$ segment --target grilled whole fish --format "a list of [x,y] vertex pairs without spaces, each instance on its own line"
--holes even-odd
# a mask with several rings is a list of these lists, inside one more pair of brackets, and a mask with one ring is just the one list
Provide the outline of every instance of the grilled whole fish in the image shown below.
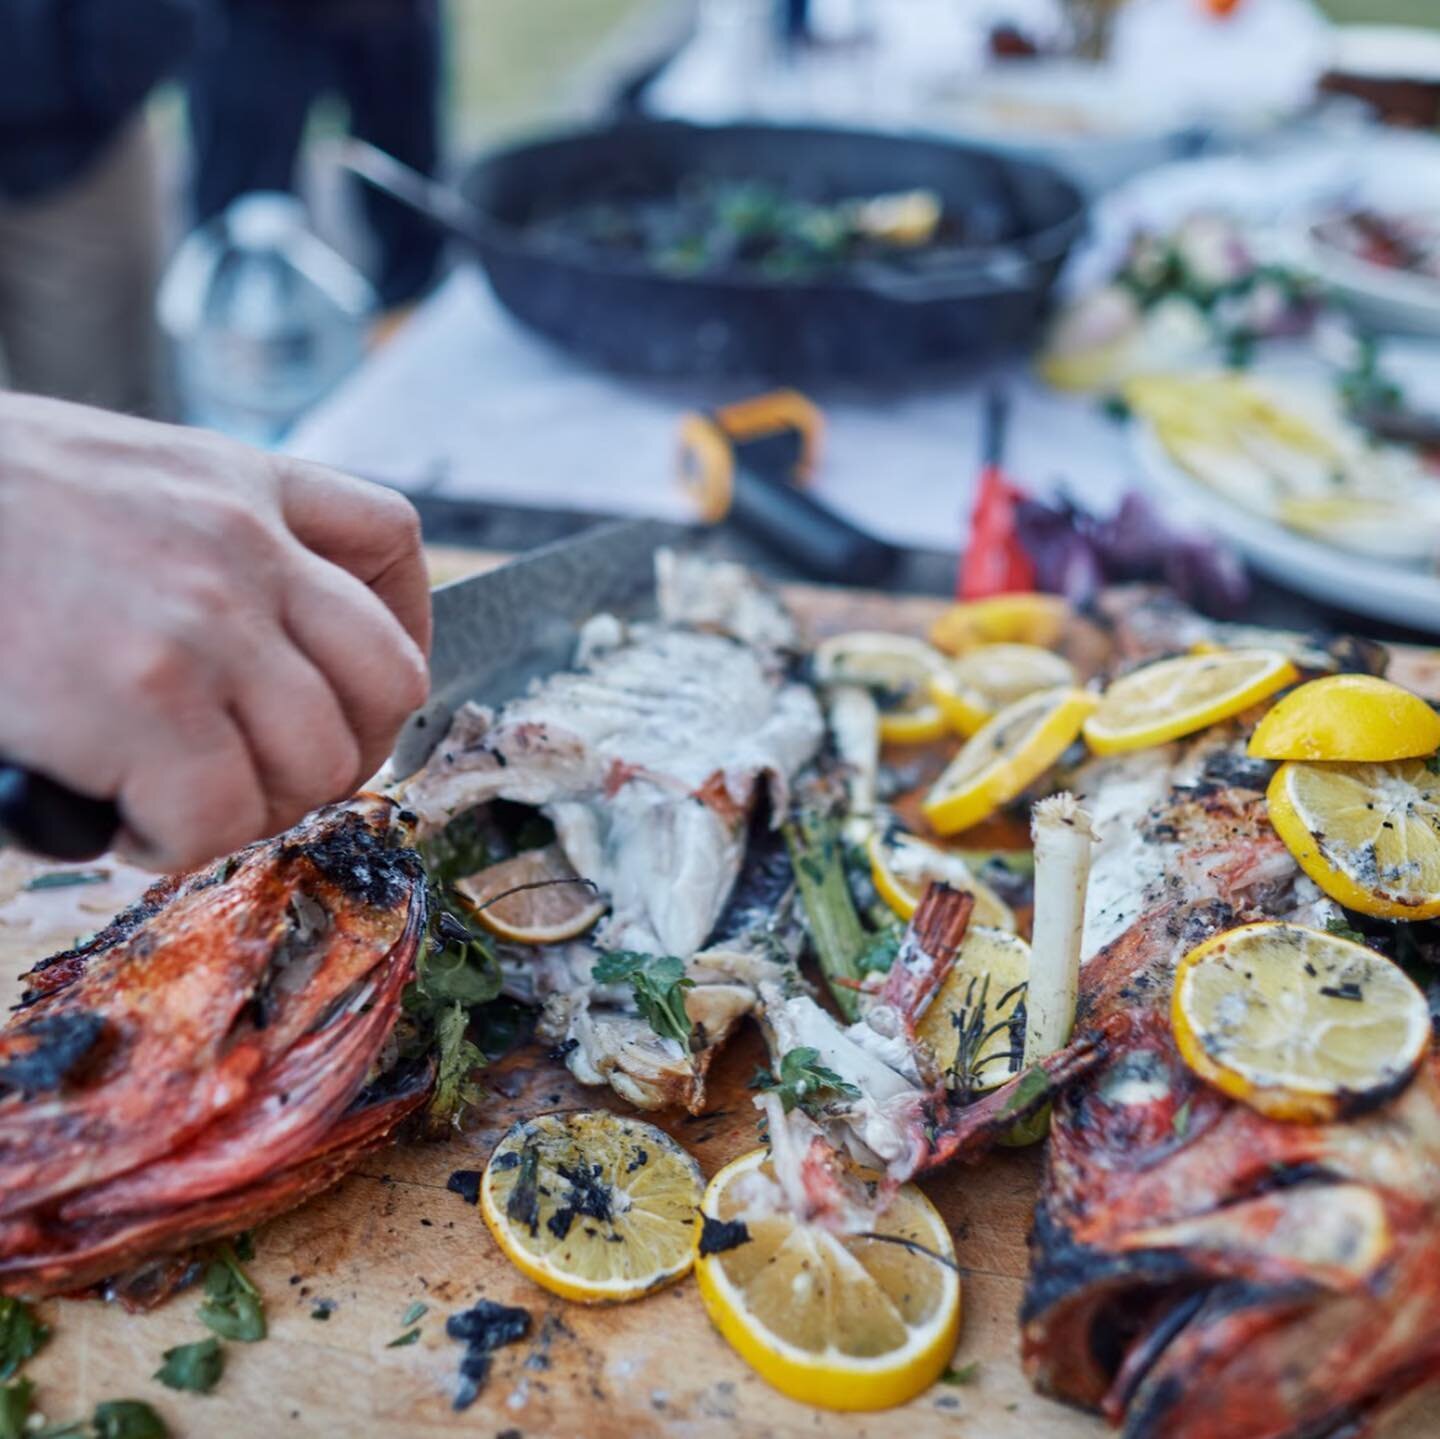
[[394,802],[369,795],[316,813],[279,838],[252,846],[210,870],[161,880],[134,906],[86,944],[37,964],[17,1011],[0,1032],[0,1291],[28,1294],[71,1291],[120,1274],[141,1262],[239,1231],[294,1206],[335,1181],[426,1097],[432,1078],[425,1063],[378,1078],[375,1064],[394,1028],[427,918],[423,875]]
[[[1104,945],[1083,968],[1076,1043],[1089,1051],[1083,1073],[1057,1093],[1022,1317],[1024,1362],[1040,1389],[1102,1413],[1131,1439],[1309,1439],[1360,1433],[1385,1406],[1440,1370],[1440,1061],[1433,1060],[1404,1091],[1368,1114],[1330,1125],[1285,1124],[1269,1120],[1197,1080],[1177,1054],[1168,1013],[1175,966],[1189,948],[1217,930],[1262,917],[1324,922],[1327,904],[1297,870],[1266,820],[1263,770],[1247,760],[1233,729],[1200,740],[1120,761],[1097,761],[1078,777],[1100,811],[1111,793],[1087,911],[1087,935]],[[1138,913],[1116,911],[1122,875]]]

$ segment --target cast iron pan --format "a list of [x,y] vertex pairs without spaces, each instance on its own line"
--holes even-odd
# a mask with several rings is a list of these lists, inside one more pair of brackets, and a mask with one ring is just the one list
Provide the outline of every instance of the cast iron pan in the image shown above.
[[[1025,347],[1033,342],[1060,266],[1085,225],[1084,203],[1077,187],[1046,165],[939,138],[823,128],[757,125],[699,126],[669,121],[626,121],[504,148],[480,159],[463,177],[458,194],[423,180],[369,147],[351,147],[350,168],[460,234],[485,268],[498,299],[519,319],[576,354],[608,369],[650,376],[738,376],[799,382],[825,376],[892,376]],[[800,198],[829,201],[917,188],[933,189],[981,240],[941,270],[913,275],[885,266],[858,267],[814,283],[778,281],[747,272],[682,278],[658,272],[639,258],[569,240],[562,244],[529,231],[530,222],[587,201],[669,193],[683,177],[767,181]]]

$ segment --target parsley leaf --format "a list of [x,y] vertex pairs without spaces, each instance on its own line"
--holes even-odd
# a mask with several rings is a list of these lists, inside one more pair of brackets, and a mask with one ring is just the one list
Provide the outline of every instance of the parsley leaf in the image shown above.
[[208,1394],[218,1382],[223,1371],[224,1357],[218,1339],[212,1337],[163,1351],[163,1364],[152,1377],[171,1389]]
[[1346,916],[1326,920],[1325,927],[1327,932],[1356,943],[1369,946],[1369,942],[1365,935],[1350,925]]
[[91,1419],[96,1439],[168,1439],[169,1432],[165,1424],[149,1405],[141,1401],[129,1399],[121,1399],[99,1403]]
[[38,1352],[49,1337],[50,1329],[37,1320],[28,1306],[20,1300],[0,1297],[0,1381],[8,1380],[16,1373],[24,1362]]
[[27,1419],[30,1413],[34,1388],[30,1379],[22,1378],[0,1388],[0,1439],[25,1439]]
[[225,1244],[219,1247],[216,1257],[207,1268],[204,1283],[206,1298],[199,1308],[198,1317],[207,1327],[224,1338],[245,1342],[255,1342],[265,1338],[267,1331],[263,1302],[259,1291],[244,1273],[231,1245]]
[[485,1056],[467,1036],[469,1015],[464,1005],[457,1002],[446,1007],[440,1014],[434,1030],[436,1046],[438,1052],[436,1088],[426,1114],[433,1132],[459,1124],[462,1114],[469,1107],[478,1103],[483,1096],[482,1087],[472,1079],[474,1071],[485,1066]]
[[387,1344],[386,1348],[406,1347],[415,1343],[419,1340],[421,1333],[420,1328],[412,1328]]
[[778,1077],[769,1077],[769,1082],[758,1087],[777,1093],[787,1114],[798,1105],[813,1116],[824,1102],[821,1096],[828,1094],[841,1099],[855,1099],[860,1097],[860,1090],[832,1070],[819,1063],[819,1051],[812,1047],[796,1047],[782,1057]]
[[972,1361],[958,1368],[950,1367],[945,1370],[941,1377],[941,1383],[952,1386],[967,1386],[974,1383],[979,1376],[980,1368],[979,1361]]
[[675,956],[655,956],[632,951],[611,951],[601,955],[593,966],[592,977],[599,984],[629,983],[638,1008],[656,1034],[677,1041],[688,1054],[691,1050],[692,1024],[685,1008],[684,992],[694,987],[694,981],[686,977],[684,961]]

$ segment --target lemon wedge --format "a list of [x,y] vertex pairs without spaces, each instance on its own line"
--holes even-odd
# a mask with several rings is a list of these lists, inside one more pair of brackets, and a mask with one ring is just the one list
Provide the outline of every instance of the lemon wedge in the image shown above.
[[904,921],[912,918],[930,882],[940,881],[973,895],[976,902],[971,922],[1013,932],[1017,926],[1014,912],[988,884],[978,878],[963,858],[901,831],[892,830],[871,835],[866,847],[873,882],[883,901]]
[[754,1201],[755,1189],[771,1176],[768,1152],[760,1148],[736,1160],[717,1173],[705,1192],[701,1213],[712,1221],[745,1227],[742,1241],[708,1254],[704,1221],[697,1234],[696,1280],[708,1314],[723,1337],[760,1376],[784,1394],[806,1404],[837,1410],[877,1410],[905,1403],[937,1380],[953,1354],[960,1325],[961,1293],[950,1234],[939,1213],[915,1186],[905,1185],[874,1225],[886,1239],[834,1234]]
[[1064,687],[1035,693],[1001,710],[966,742],[932,788],[922,806],[926,819],[939,834],[949,834],[971,827],[1014,798],[1041,776],[1076,738],[1095,705],[1095,697],[1082,690]]
[[996,643],[1015,643],[1051,647],[1059,642],[1071,615],[1069,603],[1060,596],[1026,592],[998,595],[956,604],[945,611],[932,625],[929,638],[936,648],[950,655],[959,655],[980,645]]
[[1302,869],[1334,900],[1361,913],[1392,920],[1422,920],[1440,916],[1440,777],[1418,758],[1384,763],[1313,764],[1293,761],[1280,766],[1266,791],[1270,821]]
[[1076,670],[1066,659],[1042,647],[1026,644],[994,643],[973,648],[931,677],[928,691],[952,729],[962,736],[972,735],[1000,709],[1036,691],[1077,684]]
[[1154,746],[1188,735],[1231,717],[1293,683],[1299,677],[1295,665],[1282,652],[1263,649],[1239,649],[1200,654],[1189,654],[1148,664],[1117,679],[1105,691],[1097,708],[1084,725],[1085,740],[1096,753],[1109,754]]
[[1440,749],[1440,716],[1420,697],[1387,680],[1364,674],[1340,674],[1309,681],[1281,698],[1261,720],[1249,741],[1248,754],[1265,759],[1382,762],[1429,755]]
[[513,1125],[496,1147],[485,1169],[480,1192],[481,1215],[500,1249],[532,1281],[561,1297],[580,1303],[618,1302],[639,1298],[682,1277],[692,1267],[694,1219],[702,1190],[702,1176],[694,1157],[653,1125],[606,1111],[577,1111],[542,1115]]
[[1012,1045],[1009,1026],[1024,999],[1030,966],[1030,945],[1013,933],[971,923],[950,974],[916,1025],[917,1038],[928,1048],[938,1071],[951,1089],[963,1088],[973,1095],[998,1087],[1019,1073],[1018,1048]]
[[857,632],[826,638],[814,651],[814,674],[820,683],[857,685],[872,691],[880,712],[880,739],[893,744],[925,743],[939,738],[948,731],[944,716],[927,691],[930,679],[944,664],[944,657],[924,641],[910,636],[879,632]]
[[526,851],[457,882],[453,888],[481,924],[501,938],[522,944],[543,945],[576,937],[592,927],[604,913],[606,906],[593,887],[578,875],[557,843],[542,848]]
[[1177,1045],[1187,1064],[1205,1081],[1270,1118],[1301,1123],[1326,1123],[1376,1107],[1398,1093],[1410,1079],[1430,1046],[1431,1024],[1425,996],[1395,963],[1362,945],[1327,932],[1279,922],[1262,922],[1219,933],[1190,951],[1178,965],[1172,1000],[1172,1019]]

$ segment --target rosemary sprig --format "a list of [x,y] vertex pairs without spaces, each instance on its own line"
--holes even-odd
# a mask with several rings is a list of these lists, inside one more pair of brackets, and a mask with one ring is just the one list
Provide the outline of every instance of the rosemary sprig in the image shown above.
[[[963,1004],[950,1015],[957,1035],[957,1051],[948,1071],[947,1086],[961,1105],[971,1103],[983,1086],[982,1070],[1003,1058],[1008,1058],[1011,1068],[1018,1068],[1023,1050],[1025,1015],[1023,1002],[1017,1005],[1014,1011],[992,1023],[988,1023],[990,975],[970,978]],[[1027,989],[1023,982],[1004,993],[995,1004],[995,1012],[1002,1014],[1011,1001]],[[998,1034],[1009,1031],[1008,1053],[990,1048],[991,1042]]]

